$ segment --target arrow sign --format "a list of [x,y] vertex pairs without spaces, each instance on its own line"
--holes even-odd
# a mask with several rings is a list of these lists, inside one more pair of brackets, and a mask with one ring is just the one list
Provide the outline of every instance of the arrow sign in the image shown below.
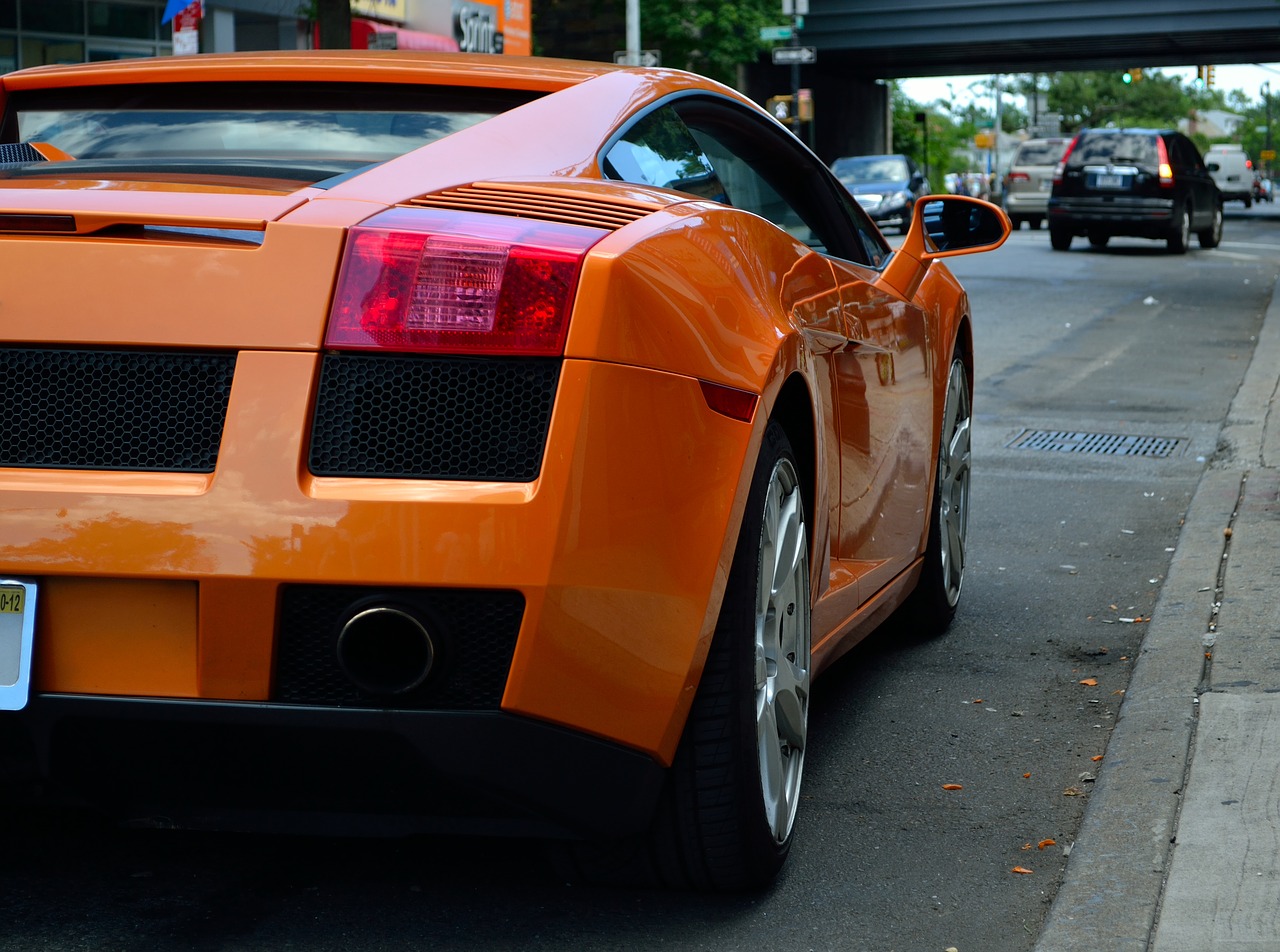
[[649,50],[627,51],[614,51],[613,62],[618,65],[648,67],[657,67],[661,65],[661,55],[659,50]]
[[816,62],[817,54],[816,48],[811,46],[801,46],[797,47],[775,47],[772,51],[772,61],[774,65],[809,64]]

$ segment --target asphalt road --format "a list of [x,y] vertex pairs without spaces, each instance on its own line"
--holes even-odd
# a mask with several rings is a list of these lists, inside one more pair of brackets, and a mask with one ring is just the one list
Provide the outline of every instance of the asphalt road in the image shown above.
[[[465,840],[364,841],[110,829],[69,813],[11,814],[0,821],[0,950],[471,950],[751,950],[771,948],[892,952],[1023,952],[1031,949],[1062,874],[1141,639],[1179,535],[1179,525],[1249,359],[1280,262],[1280,211],[1229,206],[1223,247],[1171,257],[1157,243],[1118,239],[1105,251],[1051,252],[1046,231],[1021,231],[998,253],[955,262],[973,300],[978,349],[971,563],[959,616],[948,635],[920,644],[888,632],[852,653],[816,687],[804,802],[793,858],[773,891],[753,897],[713,897],[567,886],[549,871],[536,844]],[[1015,445],[1029,431],[1153,438],[1160,456],[1075,453]]]

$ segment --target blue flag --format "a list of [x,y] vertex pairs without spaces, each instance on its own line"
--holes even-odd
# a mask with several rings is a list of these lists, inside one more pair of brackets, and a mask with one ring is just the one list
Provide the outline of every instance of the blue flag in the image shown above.
[[189,5],[193,0],[167,0],[165,10],[161,20],[162,24],[169,22],[175,16]]

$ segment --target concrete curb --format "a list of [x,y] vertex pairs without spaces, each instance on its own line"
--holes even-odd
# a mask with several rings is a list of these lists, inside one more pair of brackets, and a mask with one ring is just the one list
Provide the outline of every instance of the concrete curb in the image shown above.
[[[1177,832],[1183,819],[1184,793],[1193,778],[1192,751],[1200,724],[1198,692],[1205,689],[1205,635],[1218,620],[1219,584],[1230,567],[1236,588],[1258,597],[1242,559],[1227,557],[1250,471],[1255,471],[1254,492],[1276,475],[1264,467],[1280,458],[1280,426],[1268,427],[1280,381],[1280,299],[1272,297],[1251,362],[1219,435],[1220,458],[1204,473],[1189,508],[1165,585],[1162,589],[1061,886],[1035,946],[1035,952],[1148,952],[1157,934],[1169,942],[1167,952],[1189,949],[1208,952],[1205,936],[1187,923],[1204,918],[1204,903],[1185,899],[1196,892],[1194,872],[1170,894],[1176,902],[1163,910]],[[1223,705],[1215,697],[1211,706],[1229,711],[1238,720],[1259,707]],[[1212,798],[1199,791],[1185,802],[1199,812]],[[1182,866],[1202,870],[1203,855],[1187,851]],[[1276,573],[1269,563],[1256,568],[1272,583]],[[1237,892],[1247,901],[1270,891]],[[1258,749],[1251,733],[1240,750]],[[1188,829],[1204,829],[1198,812]],[[1244,521],[1256,517],[1252,511],[1242,511]],[[1205,753],[1206,762],[1222,755]]]

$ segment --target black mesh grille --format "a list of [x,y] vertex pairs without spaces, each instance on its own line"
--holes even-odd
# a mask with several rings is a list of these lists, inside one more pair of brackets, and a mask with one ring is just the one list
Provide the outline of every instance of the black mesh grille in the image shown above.
[[[285,586],[282,597],[273,700],[282,703],[334,706],[381,706],[399,709],[498,710],[512,658],[524,610],[524,598],[519,592],[498,590],[382,589],[353,586]],[[336,644],[341,627],[357,610],[374,605],[393,605],[422,619],[431,634],[438,655],[430,678],[416,691],[390,698],[367,695],[348,680],[337,661]]]
[[310,471],[319,476],[336,476],[531,481],[539,474],[559,372],[558,359],[508,359],[393,355],[329,354],[323,360],[310,452]]
[[81,350],[0,349],[0,466],[16,467],[162,471],[209,473],[215,468],[235,365],[235,355]]
[[0,145],[0,164],[8,164],[27,163],[45,161],[45,157],[28,143],[9,143]]

